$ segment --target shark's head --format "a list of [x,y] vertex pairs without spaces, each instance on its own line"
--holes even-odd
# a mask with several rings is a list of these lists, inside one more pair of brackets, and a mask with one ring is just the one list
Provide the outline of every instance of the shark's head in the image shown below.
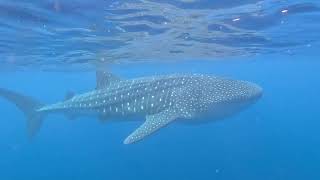
[[202,103],[206,105],[205,114],[210,115],[210,117],[223,118],[234,114],[242,110],[250,105],[255,103],[262,95],[263,91],[261,87],[256,84],[250,82],[226,79],[217,78],[207,83],[207,87],[203,88],[202,93],[201,99]]

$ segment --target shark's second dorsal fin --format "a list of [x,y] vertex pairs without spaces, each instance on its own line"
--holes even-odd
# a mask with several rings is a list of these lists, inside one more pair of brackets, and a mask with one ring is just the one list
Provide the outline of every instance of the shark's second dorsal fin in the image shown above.
[[102,89],[107,87],[111,84],[115,82],[117,82],[121,80],[120,78],[109,72],[98,70],[96,73],[96,89]]
[[66,93],[65,98],[64,100],[68,100],[74,97],[75,95],[75,93],[70,91]]

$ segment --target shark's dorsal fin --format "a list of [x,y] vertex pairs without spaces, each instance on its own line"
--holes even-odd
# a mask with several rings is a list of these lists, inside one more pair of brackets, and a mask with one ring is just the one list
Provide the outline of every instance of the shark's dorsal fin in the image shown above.
[[156,131],[161,128],[165,126],[172,121],[178,118],[178,116],[174,111],[170,110],[166,110],[157,114],[151,115],[147,115],[146,117],[146,121],[138,128],[131,134],[125,139],[124,144],[130,144],[140,140]]
[[96,70],[96,89],[102,89],[107,87],[111,84],[117,82],[121,80],[120,78],[109,72],[105,71],[98,70],[97,72]]
[[70,91],[66,93],[65,98],[64,100],[68,100],[74,97],[75,95],[75,93],[71,91]]

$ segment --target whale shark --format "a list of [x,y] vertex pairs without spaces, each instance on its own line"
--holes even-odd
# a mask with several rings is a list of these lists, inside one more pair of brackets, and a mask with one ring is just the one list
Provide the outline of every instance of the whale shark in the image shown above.
[[180,74],[162,75],[129,79],[123,79],[109,72],[101,71],[96,73],[96,88],[91,91],[77,95],[73,93],[67,93],[65,100],[49,105],[45,105],[31,97],[27,96],[0,87],[0,95],[12,102],[27,116],[27,124],[28,134],[32,137],[38,132],[45,117],[50,113],[62,113],[71,118],[75,118],[79,116],[91,116],[96,117],[102,121],[106,121],[110,119],[117,121],[146,120],[124,140],[124,144],[130,144],[141,140],[173,122],[181,122],[200,123],[206,121],[214,121],[228,117],[237,113],[254,103],[262,96],[262,88],[256,84],[250,82],[200,74]]

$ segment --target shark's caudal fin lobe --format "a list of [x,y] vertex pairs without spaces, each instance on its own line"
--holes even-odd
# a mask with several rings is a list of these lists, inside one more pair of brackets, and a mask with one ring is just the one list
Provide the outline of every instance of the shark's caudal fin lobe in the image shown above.
[[6,89],[0,88],[0,96],[4,97],[4,98],[13,103],[24,113],[27,118],[27,127],[28,135],[31,137],[35,135],[39,130],[41,126],[44,116],[44,114],[38,112],[35,110],[39,108],[43,105],[42,104],[30,97],[22,95],[18,93]]
[[146,116],[146,121],[138,128],[124,140],[124,144],[130,144],[138,141],[143,139],[144,137],[148,136],[156,131],[170,123],[172,121],[178,118],[178,115],[173,111],[169,110],[165,110],[157,114],[151,115]]
[[34,115],[27,117],[27,128],[28,134],[30,138],[34,137],[40,129],[44,118],[44,115],[42,114],[34,114]]
[[101,89],[106,88],[112,83],[117,82],[121,80],[122,79],[113,74],[109,72],[100,70],[97,70],[96,73],[96,89]]

